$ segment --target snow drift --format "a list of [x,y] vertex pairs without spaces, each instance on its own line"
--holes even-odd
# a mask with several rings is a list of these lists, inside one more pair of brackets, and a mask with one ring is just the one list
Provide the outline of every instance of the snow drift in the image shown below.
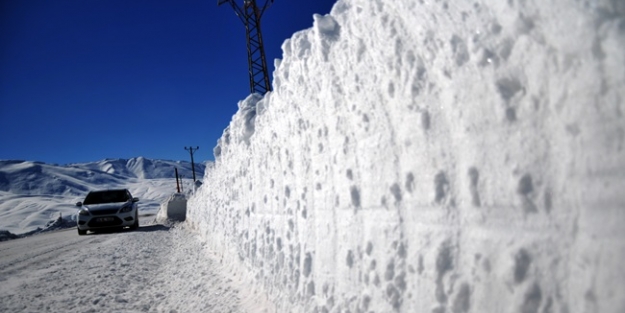
[[625,312],[625,227],[625,117],[625,7],[622,1],[506,1],[486,0],[470,2],[422,1],[338,0],[329,16],[315,16],[313,28],[296,33],[283,44],[283,59],[275,62],[274,91],[262,98],[254,95],[245,100],[215,149],[217,161],[205,174],[204,184],[190,201],[186,220],[199,231],[224,262],[243,264],[257,286],[262,286],[281,311],[356,312]]

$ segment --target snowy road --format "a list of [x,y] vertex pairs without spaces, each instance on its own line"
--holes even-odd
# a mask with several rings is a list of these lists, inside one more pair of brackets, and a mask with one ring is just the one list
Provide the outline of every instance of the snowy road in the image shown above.
[[218,264],[208,257],[203,246],[193,234],[179,227],[172,228],[157,224],[143,225],[137,232],[126,231],[115,233],[90,234],[86,236],[78,236],[75,229],[67,230],[0,243],[0,312],[234,312],[247,311],[240,307],[240,289],[235,288],[231,280],[223,276]]

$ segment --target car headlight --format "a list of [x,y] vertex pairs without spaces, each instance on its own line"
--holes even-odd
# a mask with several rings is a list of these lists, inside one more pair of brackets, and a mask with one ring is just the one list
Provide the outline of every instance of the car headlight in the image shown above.
[[126,206],[122,207],[122,210],[121,208],[120,213],[126,213],[132,211],[133,207],[129,205],[130,206]]
[[81,209],[78,214],[82,216],[88,216],[90,215],[89,211],[85,209]]

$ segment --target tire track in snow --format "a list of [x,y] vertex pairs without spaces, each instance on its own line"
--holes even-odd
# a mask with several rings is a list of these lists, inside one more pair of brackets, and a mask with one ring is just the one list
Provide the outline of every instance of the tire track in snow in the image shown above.
[[[48,261],[58,257],[62,254],[66,253],[77,247],[81,241],[86,241],[81,238],[70,240],[58,241],[53,238],[59,238],[65,233],[55,233],[45,240],[34,240],[31,238],[17,239],[17,241],[7,243],[8,248],[2,249],[2,257],[0,257],[0,281],[6,280],[6,277],[14,273],[22,270]],[[94,239],[87,241],[92,242]],[[18,241],[23,240],[23,242]]]
[[140,230],[78,236],[74,230],[51,233],[1,243],[2,251],[0,255],[0,312],[232,312],[241,312],[241,292],[246,287],[235,284],[231,277],[225,274],[218,263],[208,257],[203,245],[192,234],[177,227],[171,229],[161,225],[141,225]]

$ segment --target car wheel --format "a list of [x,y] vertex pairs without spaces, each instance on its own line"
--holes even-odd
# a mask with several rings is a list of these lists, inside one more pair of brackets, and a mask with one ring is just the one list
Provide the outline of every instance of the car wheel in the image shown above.
[[88,230],[81,230],[77,228],[78,234],[79,235],[86,235],[87,231]]

